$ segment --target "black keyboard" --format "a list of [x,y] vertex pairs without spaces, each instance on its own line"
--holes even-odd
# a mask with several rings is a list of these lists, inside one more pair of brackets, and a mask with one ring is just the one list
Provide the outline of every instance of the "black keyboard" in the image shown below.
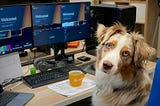
[[69,65],[67,66],[53,69],[49,71],[46,71],[42,72],[32,75],[30,75],[22,77],[22,79],[26,85],[27,85],[31,88],[34,88],[42,86],[48,84],[60,81],[67,79],[68,79],[68,72],[72,70],[80,70],[82,71],[80,67],[72,65]]
[[0,95],[0,106],[4,106],[12,100],[14,99],[12,98],[14,98],[20,93],[13,92],[3,91]]

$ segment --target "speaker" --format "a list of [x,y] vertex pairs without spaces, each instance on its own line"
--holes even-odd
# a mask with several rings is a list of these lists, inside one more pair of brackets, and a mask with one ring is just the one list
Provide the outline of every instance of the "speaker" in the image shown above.
[[34,65],[36,69],[40,70],[41,72],[46,71],[48,71],[48,69],[55,67],[56,63],[55,61],[47,60],[46,61],[41,59],[35,59],[34,61]]
[[85,40],[86,46],[86,52],[90,54],[89,51],[92,51],[90,50],[95,49],[98,44],[97,42],[96,35],[95,35],[97,28],[98,23],[103,24],[107,27],[112,26],[115,22],[119,22],[123,25],[126,26],[128,32],[133,31],[134,29],[136,18],[136,8],[135,6],[127,5],[108,4],[98,4],[96,5],[92,5],[90,9],[91,15],[91,20],[90,24],[91,36],[90,38]]
[[97,23],[100,23],[105,25],[106,27],[109,26],[113,25],[115,22],[119,22],[125,26],[126,26],[126,27],[128,31],[129,32],[134,30],[135,23],[136,19],[136,8],[135,6],[127,5],[118,5],[114,4],[116,5],[108,4],[97,4],[99,5],[95,5],[91,6],[91,15],[93,16],[91,16],[94,21],[93,23],[91,20],[91,27],[94,27],[91,29],[95,29],[97,25]]

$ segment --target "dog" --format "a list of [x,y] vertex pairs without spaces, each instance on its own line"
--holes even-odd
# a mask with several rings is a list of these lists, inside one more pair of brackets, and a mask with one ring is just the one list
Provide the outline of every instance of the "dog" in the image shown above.
[[138,33],[134,32],[127,33],[126,27],[125,27],[120,23],[115,23],[113,26],[109,27],[105,27],[104,25],[100,24],[98,25],[96,34],[97,38],[99,44],[97,48],[97,58],[95,66],[96,68],[95,80],[96,82],[96,87],[92,97],[92,102],[93,106],[144,106],[148,103],[147,102],[150,92],[152,81],[149,76],[145,69],[145,61],[149,59],[154,56],[156,52],[154,48],[150,47],[145,41],[143,36]]

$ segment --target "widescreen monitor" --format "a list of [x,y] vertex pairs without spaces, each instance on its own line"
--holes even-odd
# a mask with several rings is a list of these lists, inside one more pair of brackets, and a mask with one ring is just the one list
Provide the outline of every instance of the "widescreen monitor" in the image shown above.
[[13,5],[11,6],[0,6],[0,55],[1,55],[9,53],[20,50],[26,49],[32,47],[33,43],[33,34],[31,20],[31,9],[30,5]]
[[90,19],[90,2],[79,2],[75,3],[68,3],[48,4],[36,4],[32,5],[32,12],[33,28],[34,46],[50,45],[51,44],[62,43],[70,41],[85,39],[90,37],[90,23],[89,25]]

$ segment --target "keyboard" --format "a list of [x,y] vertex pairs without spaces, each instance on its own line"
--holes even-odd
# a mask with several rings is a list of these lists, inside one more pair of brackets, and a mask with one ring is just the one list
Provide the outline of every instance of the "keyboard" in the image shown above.
[[56,68],[54,69],[49,70],[51,71],[46,71],[38,73],[33,75],[23,76],[22,79],[25,84],[31,88],[34,88],[42,86],[48,84],[53,83],[67,79],[68,79],[68,72],[72,70],[79,70],[83,71],[82,70],[80,67],[73,65],[68,65],[68,66]]
[[0,95],[0,106],[4,106],[8,103],[20,93],[13,92],[3,91]]

